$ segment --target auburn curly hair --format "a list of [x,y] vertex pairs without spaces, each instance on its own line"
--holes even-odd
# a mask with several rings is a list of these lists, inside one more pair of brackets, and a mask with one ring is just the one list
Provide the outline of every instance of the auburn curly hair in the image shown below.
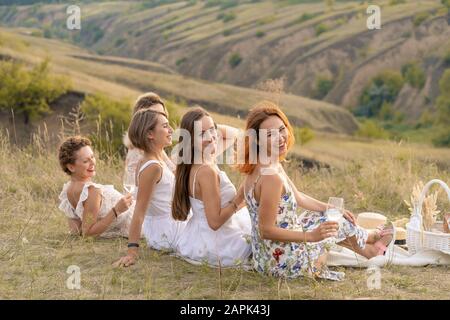
[[82,148],[86,146],[91,146],[92,144],[88,138],[80,136],[73,136],[68,138],[60,145],[58,155],[60,165],[62,169],[66,174],[71,175],[70,171],[67,167],[68,164],[74,164],[76,160],[76,152]]
[[[295,137],[291,126],[287,117],[278,105],[270,101],[262,101],[258,103],[250,110],[246,120],[246,133],[253,129],[256,133],[256,140],[250,136],[246,136],[244,142],[244,158],[245,162],[236,166],[239,171],[244,174],[251,174],[256,167],[256,163],[251,163],[250,156],[252,146],[255,146],[259,157],[259,149],[257,145],[259,138],[259,132],[261,124],[267,119],[272,116],[276,116],[282,120],[288,131],[287,150],[289,151],[295,142]],[[284,157],[280,157],[280,161],[284,159]]]

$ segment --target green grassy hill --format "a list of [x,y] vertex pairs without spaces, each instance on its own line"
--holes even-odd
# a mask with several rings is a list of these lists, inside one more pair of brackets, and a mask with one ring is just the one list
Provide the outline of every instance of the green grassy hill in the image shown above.
[[[4,44],[0,46],[0,54],[7,57],[32,63],[36,63],[48,56],[51,58],[54,72],[67,75],[71,78],[76,90],[89,93],[101,92],[116,98],[127,98],[133,101],[140,92],[153,90],[164,96],[184,101],[190,105],[197,103],[210,110],[229,115],[244,117],[251,106],[263,99],[279,99],[272,94],[258,90],[197,80],[180,75],[161,65],[133,60],[99,56],[64,42],[27,35],[32,31],[27,30],[11,33],[5,29],[0,29],[0,35],[4,40]],[[349,112],[329,103],[309,99],[288,94],[279,97],[281,106],[294,124],[301,126],[306,126],[316,130],[340,133],[352,133],[357,127],[357,122]]]
[[404,85],[394,106],[395,110],[402,112],[410,121],[417,120],[426,109],[433,110],[436,97],[439,93],[438,82],[446,66],[444,59],[445,52],[450,48],[450,28],[447,22],[446,10],[438,0],[372,1],[382,7],[382,30],[368,30],[366,24],[368,3],[357,1],[337,1],[331,6],[326,6],[324,1],[231,1],[132,1],[90,2],[82,4],[82,31],[68,31],[65,27],[66,17],[64,4],[0,7],[0,20],[3,25],[35,27],[40,28],[45,36],[67,39],[102,54],[130,57],[161,63],[177,73],[206,80],[254,88],[264,80],[284,77],[286,91],[299,95],[319,98],[332,103],[350,108],[355,108],[366,85],[382,70],[386,69],[399,71],[408,62],[417,61],[425,74],[425,85],[419,89]]
[[[356,124],[354,118],[346,111],[341,108],[325,103],[296,96],[271,93],[221,84],[209,83],[184,77],[164,66],[155,63],[123,58],[99,56],[65,42],[32,36],[30,29],[0,29],[0,59],[14,59],[34,66],[46,57],[51,57],[52,70],[56,73],[65,75],[71,79],[73,92],[52,104],[53,113],[28,127],[22,125],[20,120],[16,119],[16,127],[11,126],[9,114],[4,110],[0,115],[0,127],[8,128],[13,142],[15,134],[18,140],[29,141],[30,133],[39,130],[49,132],[54,142],[59,140],[61,119],[69,114],[83,99],[85,94],[103,93],[115,100],[126,99],[130,104],[142,92],[152,90],[159,92],[166,98],[180,103],[176,106],[182,115],[187,104],[199,103],[211,111],[216,121],[233,125],[240,128],[244,127],[244,115],[249,107],[257,100],[267,98],[280,101],[283,108],[293,122],[307,125],[316,130],[316,136],[308,145],[294,147],[294,154],[304,160],[340,168],[345,167],[355,161],[366,161],[374,159],[383,159],[388,154],[400,159],[408,155],[427,165],[435,164],[444,169],[450,168],[450,150],[434,148],[427,145],[363,140],[346,135],[347,130]],[[326,133],[327,130],[345,134]]]

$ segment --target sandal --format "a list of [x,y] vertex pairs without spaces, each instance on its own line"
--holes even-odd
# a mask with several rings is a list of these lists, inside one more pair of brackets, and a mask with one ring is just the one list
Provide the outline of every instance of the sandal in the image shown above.
[[[389,248],[393,245],[395,237],[395,228],[392,223],[393,222],[389,222],[380,230],[379,235],[380,239],[374,243],[374,245],[378,250],[377,256],[380,255],[385,255],[386,252],[388,248]],[[386,243],[382,240],[386,238],[390,240]]]

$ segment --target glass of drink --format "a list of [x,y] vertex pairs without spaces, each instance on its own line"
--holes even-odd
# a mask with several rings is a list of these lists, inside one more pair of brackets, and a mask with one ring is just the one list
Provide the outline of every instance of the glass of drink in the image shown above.
[[330,221],[339,222],[343,216],[344,208],[344,198],[330,197],[328,201],[327,208],[326,212],[325,212],[327,220]]
[[135,189],[135,178],[134,171],[130,168],[126,168],[123,178],[123,186],[126,193],[131,193],[132,195]]

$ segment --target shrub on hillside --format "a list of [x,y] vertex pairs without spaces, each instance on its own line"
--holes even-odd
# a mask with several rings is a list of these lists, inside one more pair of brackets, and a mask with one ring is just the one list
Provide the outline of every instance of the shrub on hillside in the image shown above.
[[432,126],[435,121],[435,116],[429,109],[425,109],[422,113],[417,124],[416,123],[416,128],[428,128]]
[[97,94],[95,95],[88,95],[81,106],[81,111],[86,115],[86,119],[91,123],[97,125],[97,132],[93,133],[90,137],[98,150],[102,154],[106,154],[110,155],[122,149],[122,139],[123,133],[127,130],[131,117],[131,105],[126,101],[117,101],[101,94]]
[[445,66],[450,67],[450,51],[449,49],[445,55],[444,55],[443,59]]
[[450,147],[450,128],[447,127],[447,128],[440,127],[437,131],[432,141],[435,146],[442,147]]
[[314,98],[319,99],[323,99],[329,92],[333,87],[334,86],[334,82],[333,80],[326,77],[321,76],[317,76],[319,77],[316,77],[314,93]]
[[315,31],[316,36],[320,36],[319,35],[328,31],[329,31],[329,26],[325,25],[327,24],[321,23],[317,25],[316,24]]
[[432,143],[438,146],[445,146],[450,147],[450,69],[447,69],[443,74],[439,82],[440,94],[436,100],[437,114],[436,125],[436,133]]
[[169,115],[169,122],[173,129],[178,128],[181,121],[181,119],[180,114],[178,110],[182,107],[184,109],[188,107],[187,103],[183,101],[177,103],[174,97],[173,98],[167,99],[165,101],[165,105]]
[[424,71],[422,69],[417,63],[412,62],[404,65],[401,70],[404,80],[408,83],[413,87],[419,89],[423,88],[426,79]]
[[232,68],[238,67],[237,66],[242,62],[242,58],[239,53],[234,53],[230,56],[229,63]]
[[217,18],[218,20],[222,20],[225,24],[226,23],[235,19],[236,18],[236,14],[232,12],[228,12],[230,13],[222,13],[218,14]]
[[407,1],[405,0],[391,0],[389,4],[392,6],[400,4],[403,4]]
[[413,23],[416,27],[421,25],[424,21],[430,17],[430,13],[428,12],[420,12],[414,16]]
[[32,120],[51,112],[49,104],[70,89],[70,83],[65,77],[55,76],[50,73],[49,60],[45,60],[30,70],[26,68],[23,64],[16,62],[0,62],[0,109],[13,109],[15,113],[23,115],[24,123],[27,124]]
[[360,98],[359,106],[356,108],[355,113],[357,116],[374,117],[378,116],[381,108],[385,102],[389,103],[393,103],[396,99],[404,83],[402,75],[398,72],[390,70],[386,70],[375,77],[365,88]]
[[145,0],[141,2],[139,7],[140,9],[144,9],[153,8],[161,5],[173,3],[177,2],[179,0]]
[[53,34],[52,30],[50,26],[45,26],[44,29],[43,33],[44,37],[48,39],[52,38]]
[[226,37],[232,34],[232,29],[225,29],[222,34],[223,34],[224,37]]
[[119,47],[126,42],[126,39],[122,38],[120,38],[116,40],[115,43],[115,47]]
[[301,16],[285,25],[284,27],[287,28],[297,24],[300,24],[308,20],[312,19],[320,14],[321,13],[308,13],[306,12],[301,15]]
[[309,128],[305,127],[301,128],[297,127],[294,127],[294,132],[295,140],[297,144],[303,145],[307,143],[313,139],[315,137],[314,132],[314,131]]
[[359,128],[356,133],[357,136],[369,138],[380,139],[387,139],[389,136],[389,134],[373,120],[366,119],[361,123]]
[[450,96],[441,95],[437,98],[436,103],[437,107],[438,123],[445,125],[450,126]]
[[440,94],[446,96],[446,97],[450,97],[450,68],[445,70],[439,82]]
[[267,34],[263,31],[260,30],[256,32],[256,37],[261,38],[265,36]]
[[239,6],[239,1],[237,0],[224,0],[226,1],[221,1],[220,7],[221,9],[225,9],[237,6],[238,4]]
[[392,120],[394,117],[394,112],[391,103],[385,102],[382,106],[378,115],[379,119],[387,121],[388,120]]
[[445,126],[450,126],[450,69],[447,69],[443,74],[439,82],[440,94],[436,101],[438,120],[438,124],[439,123]]
[[207,0],[204,5],[206,8],[211,7],[220,6],[221,9],[227,9],[239,5],[239,1],[237,0]]

